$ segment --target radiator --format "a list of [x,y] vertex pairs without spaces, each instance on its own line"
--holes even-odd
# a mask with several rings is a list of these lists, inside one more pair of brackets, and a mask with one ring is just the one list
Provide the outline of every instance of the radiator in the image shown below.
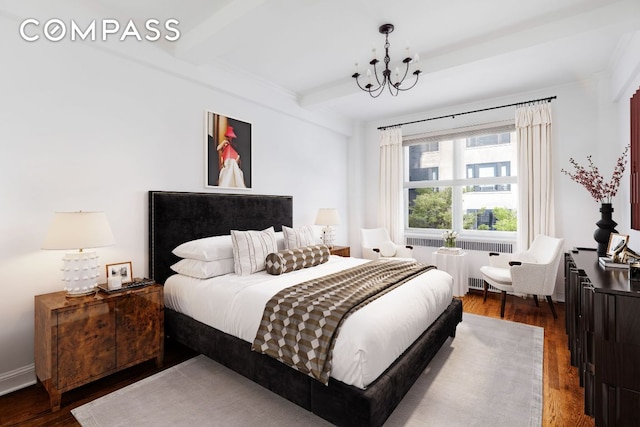
[[[484,290],[484,282],[482,278],[470,277],[468,279],[468,283],[469,289]],[[494,287],[490,286],[489,288],[491,289]]]
[[[458,240],[456,242],[456,246],[464,250],[487,252],[513,253],[513,243],[509,242],[474,241],[474,240]],[[444,246],[444,240],[437,238],[409,237],[405,239],[407,245],[415,246],[434,247],[436,248]]]
[[[484,291],[484,281],[482,278],[470,277],[468,279],[468,283],[469,289]],[[488,291],[499,292],[501,291],[491,285],[488,286]]]

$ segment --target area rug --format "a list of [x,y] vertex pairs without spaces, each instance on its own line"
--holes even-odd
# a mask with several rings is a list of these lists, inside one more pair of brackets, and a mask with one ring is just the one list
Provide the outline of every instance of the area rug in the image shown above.
[[[542,328],[465,313],[455,338],[447,341],[387,421],[384,426],[540,426],[542,418],[542,372],[544,332]],[[75,409],[71,412],[83,427],[148,426],[329,426],[329,423],[204,356],[201,355]]]

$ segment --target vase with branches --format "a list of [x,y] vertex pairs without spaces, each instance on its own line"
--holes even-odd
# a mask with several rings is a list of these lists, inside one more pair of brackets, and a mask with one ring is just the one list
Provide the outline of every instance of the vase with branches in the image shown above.
[[598,256],[605,256],[611,232],[612,233],[618,233],[615,229],[617,224],[612,218],[613,209],[611,201],[616,195],[619,188],[621,179],[626,167],[629,150],[630,146],[626,146],[620,157],[618,158],[610,180],[606,183],[598,167],[594,163],[591,155],[587,156],[588,166],[586,167],[577,163],[574,158],[570,158],[569,161],[574,169],[573,173],[563,169],[561,171],[586,189],[595,201],[600,202],[601,219],[595,224],[599,227],[594,233],[594,238],[598,243]]

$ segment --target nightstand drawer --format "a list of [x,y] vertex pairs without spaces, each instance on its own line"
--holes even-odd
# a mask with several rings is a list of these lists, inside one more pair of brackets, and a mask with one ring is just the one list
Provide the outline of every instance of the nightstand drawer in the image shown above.
[[157,327],[162,322],[160,318],[163,308],[159,310],[158,307],[163,307],[162,292],[151,292],[144,294],[137,294],[118,302],[116,321],[118,334],[117,339],[117,364],[119,369],[153,358],[158,352],[158,343],[164,339],[162,329]]
[[102,376],[115,370],[116,366],[115,304],[112,302],[102,304],[95,304],[61,311],[57,313],[57,338],[55,344],[57,348],[58,369],[53,375],[57,379],[56,383],[57,388],[62,389],[78,384],[82,384],[92,377]]

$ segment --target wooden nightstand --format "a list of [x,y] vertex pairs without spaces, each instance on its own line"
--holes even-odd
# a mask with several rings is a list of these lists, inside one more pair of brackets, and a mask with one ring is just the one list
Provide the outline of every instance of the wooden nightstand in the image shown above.
[[164,315],[163,286],[155,284],[143,287],[110,294],[101,291],[95,295],[67,298],[65,291],[35,296],[35,362],[36,374],[49,394],[52,411],[60,410],[62,393],[136,364],[155,358],[158,368],[162,363],[164,352]]
[[350,257],[350,247],[348,246],[333,246],[330,250],[330,254],[345,257]]

